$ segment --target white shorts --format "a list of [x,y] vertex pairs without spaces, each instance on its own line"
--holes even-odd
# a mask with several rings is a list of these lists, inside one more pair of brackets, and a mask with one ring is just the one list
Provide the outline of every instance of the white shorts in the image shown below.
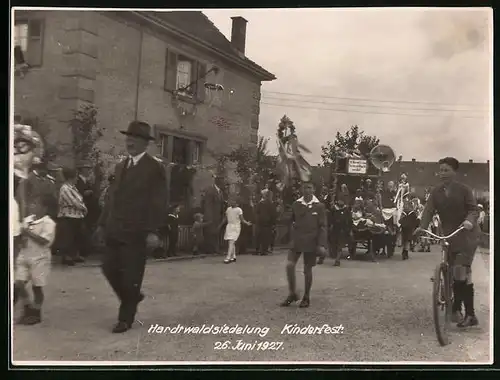
[[51,269],[51,256],[46,254],[34,257],[30,256],[25,256],[21,251],[17,258],[16,265],[15,280],[18,281],[31,282],[33,286],[41,287],[46,286],[48,276]]

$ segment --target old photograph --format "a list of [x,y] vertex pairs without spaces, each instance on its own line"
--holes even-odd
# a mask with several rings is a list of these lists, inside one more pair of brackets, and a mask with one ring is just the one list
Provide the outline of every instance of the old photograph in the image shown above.
[[237,364],[490,364],[493,360],[493,236],[493,17],[492,8],[157,9],[13,8],[11,16],[10,159],[9,333],[11,366]]

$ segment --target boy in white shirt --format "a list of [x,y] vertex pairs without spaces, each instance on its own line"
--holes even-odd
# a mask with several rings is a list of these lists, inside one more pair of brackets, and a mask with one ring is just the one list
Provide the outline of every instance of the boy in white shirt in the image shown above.
[[[51,252],[50,248],[55,238],[55,223],[47,214],[53,200],[51,196],[41,196],[31,200],[27,206],[27,217],[23,220],[22,232],[24,243],[18,255],[16,262],[16,266],[14,296],[14,305],[20,300],[24,303],[24,312],[19,323],[29,325],[33,325],[41,322],[41,309],[44,299],[43,287],[46,285],[47,279],[51,266]],[[34,299],[32,303],[27,291],[26,284],[31,281]]]

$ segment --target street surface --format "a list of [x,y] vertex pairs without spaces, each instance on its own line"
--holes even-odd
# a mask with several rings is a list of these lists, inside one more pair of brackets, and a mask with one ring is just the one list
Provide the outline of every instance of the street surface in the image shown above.
[[[110,329],[115,322],[118,306],[117,300],[97,267],[54,268],[47,288],[43,323],[37,326],[14,326],[13,359],[17,361],[300,361],[352,362],[417,361],[442,362],[489,362],[489,306],[490,256],[478,252],[473,267],[476,298],[476,310],[481,325],[462,332],[453,326],[452,343],[446,347],[439,347],[433,328],[430,277],[440,258],[436,246],[431,253],[412,253],[409,261],[402,261],[398,250],[393,259],[381,259],[376,263],[365,261],[342,261],[342,267],[333,267],[333,261],[327,259],[324,264],[315,268],[310,309],[300,309],[295,305],[284,309],[277,305],[287,294],[285,271],[285,250],[266,257],[246,255],[238,257],[237,263],[226,265],[222,263],[223,257],[212,257],[196,260],[172,262],[150,262],[147,266],[143,289],[147,297],[141,304],[137,318],[142,324],[136,322],[133,329],[123,334],[111,334]],[[193,334],[147,333],[152,325],[162,327],[205,325],[269,327],[268,336],[227,334]],[[317,327],[329,324],[330,334],[310,335],[280,334],[286,324]],[[297,267],[298,290],[303,289],[302,260]],[[279,342],[265,347],[264,341]]]

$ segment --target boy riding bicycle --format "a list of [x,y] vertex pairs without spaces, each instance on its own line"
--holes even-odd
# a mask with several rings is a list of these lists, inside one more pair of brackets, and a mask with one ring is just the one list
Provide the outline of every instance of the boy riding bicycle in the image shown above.
[[[470,188],[456,180],[456,172],[459,166],[458,159],[447,157],[439,160],[439,174],[442,184],[434,188],[427,202],[420,223],[420,227],[415,232],[419,233],[428,227],[435,212],[439,215],[441,222],[441,228],[444,235],[448,235],[461,226],[466,229],[449,240],[450,246],[450,264],[452,268],[454,301],[452,307],[453,314],[452,319],[460,327],[477,326],[478,322],[474,309],[474,291],[471,266],[479,243],[480,233],[477,221],[479,214],[477,204]],[[465,316],[462,315],[462,302],[465,307]]]

